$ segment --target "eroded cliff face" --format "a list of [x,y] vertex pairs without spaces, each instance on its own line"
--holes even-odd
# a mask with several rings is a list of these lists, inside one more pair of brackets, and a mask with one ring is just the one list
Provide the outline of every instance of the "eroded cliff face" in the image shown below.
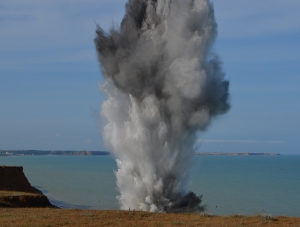
[[0,190],[11,191],[31,192],[33,192],[32,186],[31,185],[28,180],[24,174],[22,166],[18,167],[10,166],[0,166]]
[[0,166],[0,207],[54,207],[49,201],[47,197],[43,193],[37,189],[31,186],[23,171],[23,166],[18,167],[14,166]]

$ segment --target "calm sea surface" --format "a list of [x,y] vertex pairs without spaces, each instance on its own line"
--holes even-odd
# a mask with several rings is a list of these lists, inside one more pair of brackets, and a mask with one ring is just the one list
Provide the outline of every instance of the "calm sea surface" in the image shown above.
[[[261,213],[276,215],[300,216],[300,155],[274,156],[195,156],[190,183],[190,189],[198,195],[203,195],[203,202],[206,206],[208,213],[219,215],[241,214],[250,215]],[[117,168],[113,157],[109,156],[13,156],[9,157],[0,157],[0,165],[10,165],[23,166],[25,174],[32,185],[40,189],[55,204],[61,207],[68,207],[86,209],[119,209],[115,196],[119,195],[116,189],[114,172]]]

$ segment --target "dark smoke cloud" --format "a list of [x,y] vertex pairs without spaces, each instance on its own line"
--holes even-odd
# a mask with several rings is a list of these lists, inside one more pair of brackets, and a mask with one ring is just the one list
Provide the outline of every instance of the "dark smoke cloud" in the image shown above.
[[112,151],[116,158],[119,170],[116,172],[117,184],[121,194],[118,198],[122,209],[132,208],[142,210],[176,212],[185,211],[202,211],[201,198],[186,189],[189,168],[193,154],[197,131],[206,129],[213,117],[225,113],[229,110],[228,94],[229,82],[225,80],[220,58],[210,50],[217,34],[217,25],[215,21],[212,4],[207,0],[129,0],[126,6],[126,14],[119,28],[113,28],[107,33],[98,25],[96,33],[95,43],[103,74],[107,81],[99,87],[108,94],[108,100],[102,105],[102,115],[108,121],[103,130],[103,137],[107,147]]

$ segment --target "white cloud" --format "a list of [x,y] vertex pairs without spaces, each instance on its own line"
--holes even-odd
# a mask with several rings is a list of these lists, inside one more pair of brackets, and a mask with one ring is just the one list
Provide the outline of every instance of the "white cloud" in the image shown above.
[[87,144],[85,143],[91,143],[93,141],[90,139],[86,139],[88,140],[84,140],[83,143]]

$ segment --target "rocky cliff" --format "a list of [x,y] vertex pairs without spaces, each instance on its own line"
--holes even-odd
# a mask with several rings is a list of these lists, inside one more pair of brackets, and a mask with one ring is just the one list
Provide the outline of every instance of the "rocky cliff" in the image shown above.
[[24,176],[23,167],[2,166],[0,166],[0,167],[0,190],[11,191],[31,192],[33,192],[33,190],[25,175]]
[[23,171],[23,167],[7,166],[0,166],[0,207],[54,207],[49,201],[47,197],[43,195],[41,191],[31,186]]

